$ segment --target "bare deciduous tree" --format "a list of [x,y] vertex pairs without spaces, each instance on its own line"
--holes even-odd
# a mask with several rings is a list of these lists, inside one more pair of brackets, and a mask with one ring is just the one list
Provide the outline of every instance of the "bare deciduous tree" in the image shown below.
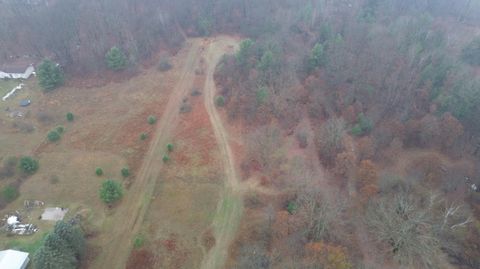
[[339,118],[330,118],[327,122],[323,124],[320,130],[317,135],[316,140],[319,150],[320,157],[325,163],[330,164],[333,162],[336,155],[338,153],[343,149],[343,139],[345,132],[345,123],[343,119]]
[[386,247],[387,252],[391,254],[400,264],[417,268],[437,268],[438,259],[441,248],[448,247],[449,242],[442,239],[454,230],[465,226],[469,223],[473,221],[464,207],[456,204],[447,204],[442,200],[438,194],[421,195],[410,191],[399,191],[393,197],[385,196],[371,203],[367,209],[366,218],[366,222],[373,236]]

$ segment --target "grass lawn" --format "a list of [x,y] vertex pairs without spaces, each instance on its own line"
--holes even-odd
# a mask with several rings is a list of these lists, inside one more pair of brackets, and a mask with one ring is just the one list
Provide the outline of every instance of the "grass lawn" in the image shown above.
[[5,94],[12,90],[15,87],[22,83],[21,80],[6,80],[0,79],[0,97],[6,96],[5,95]]
[[31,236],[19,237],[15,237],[15,239],[12,238],[11,240],[6,242],[5,247],[5,249],[13,249],[21,251],[28,252],[32,256],[36,250],[41,246],[43,242],[43,238],[44,238],[46,234],[44,231],[43,233],[39,232],[32,237]]

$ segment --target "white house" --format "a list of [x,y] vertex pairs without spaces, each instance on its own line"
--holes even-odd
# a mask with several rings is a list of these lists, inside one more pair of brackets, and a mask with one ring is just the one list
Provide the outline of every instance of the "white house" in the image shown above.
[[29,253],[9,249],[9,250],[0,251],[0,268],[3,269],[25,269],[27,266],[29,262],[29,256],[28,258]]
[[32,64],[22,65],[16,64],[18,65],[6,65],[0,66],[0,79],[6,78],[17,79],[27,79],[33,74],[35,70]]

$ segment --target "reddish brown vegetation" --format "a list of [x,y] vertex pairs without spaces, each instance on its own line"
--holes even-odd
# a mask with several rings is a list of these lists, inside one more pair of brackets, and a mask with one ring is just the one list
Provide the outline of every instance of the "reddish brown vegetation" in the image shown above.
[[152,269],[156,268],[155,265],[155,255],[151,252],[145,249],[141,249],[137,250],[133,250],[128,260],[127,264],[126,269],[136,269],[140,268],[145,269]]
[[346,249],[340,246],[337,246],[322,242],[316,242],[314,243],[308,243],[305,245],[305,249],[307,256],[305,263],[309,265],[322,265],[326,269],[349,269],[353,267],[349,262],[346,253]]

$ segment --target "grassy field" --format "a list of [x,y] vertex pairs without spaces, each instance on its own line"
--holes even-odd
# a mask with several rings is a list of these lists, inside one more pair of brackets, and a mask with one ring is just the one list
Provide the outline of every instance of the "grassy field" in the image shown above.
[[18,80],[6,80],[0,79],[0,97],[3,97],[4,95],[15,87],[20,83],[22,83]]
[[[111,212],[99,199],[98,190],[102,181],[111,178],[123,182],[128,196],[128,185],[135,181],[135,175],[145,152],[149,145],[149,138],[140,141],[140,133],[150,134],[155,127],[147,123],[148,115],[161,116],[162,108],[173,84],[178,80],[174,72],[160,73],[155,66],[141,72],[128,80],[96,87],[87,87],[68,85],[45,94],[39,87],[35,78],[25,81],[25,87],[16,95],[4,102],[0,100],[0,163],[12,156],[33,155],[39,162],[40,168],[33,176],[25,177],[18,172],[12,177],[0,180],[0,188],[22,179],[22,183],[19,189],[20,196],[6,207],[0,210],[0,216],[18,210],[23,212],[23,202],[27,199],[43,200],[47,206],[59,206],[69,208],[68,218],[78,213],[87,218],[90,233],[95,236],[89,237],[89,244],[93,250],[103,245],[101,238],[95,235],[104,233],[104,222]],[[0,233],[0,249],[10,247],[30,251],[34,250],[45,233],[53,228],[54,223],[38,220],[42,210],[38,209],[28,213],[28,222],[36,224],[41,230],[33,236],[11,237]],[[62,125],[65,129],[60,141],[53,143],[46,141],[47,132]],[[13,81],[0,81],[0,93],[7,92],[19,84]],[[23,98],[32,99],[32,104],[24,109],[17,104]],[[122,167],[129,167],[131,175],[124,179],[121,175]],[[72,123],[66,120],[66,112],[72,112],[76,117]],[[95,167],[101,167],[105,173],[100,177],[95,175]],[[22,117],[12,117],[11,111],[22,111]]]
[[175,130],[172,142],[175,146],[174,151],[170,154],[171,160],[162,171],[162,176],[157,179],[156,187],[141,230],[141,234],[147,235],[143,248],[134,250],[131,255],[129,268],[135,268],[133,261],[141,260],[138,256],[146,251],[154,257],[149,264],[143,264],[144,268],[198,268],[203,258],[208,250],[203,238],[210,229],[223,185],[223,171],[217,144],[204,107],[201,101],[202,97],[190,97],[189,102],[192,106],[192,112],[181,115],[181,121]]
[[[23,200],[32,199],[44,201],[46,205],[70,208],[67,218],[80,214],[86,221],[88,244],[86,267],[93,268],[99,264],[109,265],[111,259],[104,260],[105,254],[117,255],[117,246],[111,244],[114,227],[124,227],[116,221],[140,214],[133,210],[137,204],[146,208],[145,218],[139,218],[140,229],[133,234],[130,247],[136,247],[132,254],[134,258],[138,250],[146,251],[156,258],[151,262],[152,268],[197,268],[214,244],[212,223],[219,217],[215,215],[224,187],[225,178],[221,154],[202,97],[189,95],[193,88],[202,89],[206,76],[194,74],[197,67],[184,62],[194,54],[197,59],[204,48],[196,47],[193,51],[182,50],[176,57],[172,57],[173,69],[164,73],[159,72],[155,65],[126,80],[95,87],[67,85],[46,94],[40,89],[35,78],[25,81],[26,86],[15,96],[0,105],[0,162],[12,156],[30,155],[39,160],[40,168],[33,176],[25,177],[17,172],[15,176],[0,181],[0,188],[21,179],[20,196],[5,208],[0,210],[0,215],[17,210],[23,211]],[[154,139],[157,126],[148,124],[147,119],[150,114],[156,116],[160,127],[165,109],[170,107],[169,96],[175,96],[169,115],[175,115],[171,131],[153,152],[160,156],[159,167],[168,143],[174,143],[174,150],[170,155],[171,160],[162,166],[159,178],[154,178],[151,192],[139,192],[138,196],[132,194],[139,189],[135,181],[140,178],[142,164]],[[12,247],[32,252],[38,247],[45,233],[53,228],[54,223],[40,220],[41,208],[25,214],[29,223],[37,224],[41,231],[32,236],[20,237],[10,237],[0,233],[0,248]],[[114,179],[124,183],[125,199],[110,209],[100,201],[98,193],[101,182],[106,179]],[[48,142],[46,138],[47,133],[58,126],[62,126],[66,129],[57,143]],[[21,109],[17,103],[23,98],[32,99],[32,105]],[[123,167],[129,167],[131,175],[124,179],[120,172]],[[184,102],[192,109],[187,113],[180,113],[179,109]],[[74,122],[68,122],[65,115],[71,111],[75,116]],[[105,173],[98,177],[94,170],[100,166]],[[181,84],[182,96],[175,94],[176,85]],[[22,117],[12,117],[11,111],[22,111]],[[142,132],[147,134],[147,140],[139,139]],[[190,79],[188,83],[184,83],[186,73]],[[185,65],[188,71],[178,70]]]

